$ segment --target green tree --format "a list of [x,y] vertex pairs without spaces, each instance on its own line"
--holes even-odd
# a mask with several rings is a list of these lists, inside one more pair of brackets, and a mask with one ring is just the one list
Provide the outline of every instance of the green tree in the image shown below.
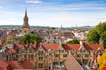
[[106,31],[102,33],[101,36],[101,37],[103,41],[103,45],[105,49],[106,47]]
[[68,44],[79,44],[79,40],[78,39],[75,39],[71,40],[65,43]]
[[87,38],[88,42],[99,43],[99,40],[103,41],[104,48],[106,48],[106,22],[102,22],[104,23],[101,23],[97,25],[96,26],[94,29],[90,30],[87,36]]
[[25,34],[22,38],[21,36],[21,42],[24,44],[32,44],[30,43],[34,44],[33,43],[39,44],[42,40],[36,33],[27,33],[29,34]]
[[104,23],[99,23],[98,26],[97,24],[95,28],[99,35],[101,36],[104,31],[105,33],[106,29],[106,22],[102,22]]
[[91,43],[99,43],[100,36],[96,30],[94,29],[92,29],[92,31],[91,29],[87,35],[87,41]]

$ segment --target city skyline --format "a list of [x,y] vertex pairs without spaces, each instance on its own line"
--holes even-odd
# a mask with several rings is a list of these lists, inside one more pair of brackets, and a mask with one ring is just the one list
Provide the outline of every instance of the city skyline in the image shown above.
[[45,26],[60,27],[62,25],[64,27],[82,26],[93,26],[99,23],[100,22],[105,21],[106,19],[106,12],[105,14],[106,10],[106,1],[104,0],[97,0],[99,1],[93,0],[88,0],[90,1],[86,0],[61,0],[55,1],[57,0],[9,0],[11,1],[7,0],[3,0],[5,1],[0,1],[0,25],[21,25],[23,24],[23,20],[25,9],[27,9],[29,18],[29,23],[30,25],[39,26]]

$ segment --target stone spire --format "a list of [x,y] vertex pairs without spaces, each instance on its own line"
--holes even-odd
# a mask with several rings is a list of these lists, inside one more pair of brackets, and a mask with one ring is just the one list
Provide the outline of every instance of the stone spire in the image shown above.
[[30,28],[29,23],[28,25],[28,21],[27,10],[25,10],[24,22],[22,28],[24,33],[25,32],[29,32]]

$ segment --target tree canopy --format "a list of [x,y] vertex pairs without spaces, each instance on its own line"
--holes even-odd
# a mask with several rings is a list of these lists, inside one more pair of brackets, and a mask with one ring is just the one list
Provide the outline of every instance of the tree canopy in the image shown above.
[[78,39],[75,39],[71,40],[65,43],[68,44],[79,44],[79,40]]
[[99,43],[100,40],[104,41],[103,42],[104,48],[106,48],[106,22],[102,22],[104,23],[98,23],[100,24],[96,25],[97,26],[93,28],[95,29],[90,30],[87,35],[87,41],[91,43]]
[[101,37],[103,41],[104,48],[106,48],[106,31],[102,33],[101,36]]
[[94,29],[92,29],[92,31],[91,29],[87,35],[87,41],[91,43],[99,43],[100,36],[96,30]]
[[25,44],[36,43],[34,42],[39,43],[40,43],[42,39],[35,33],[29,33],[25,34],[21,39],[21,43],[22,42]]
[[98,33],[99,35],[100,33],[100,35],[106,31],[106,22],[102,22],[104,23],[99,23],[98,26],[97,24],[95,28]]

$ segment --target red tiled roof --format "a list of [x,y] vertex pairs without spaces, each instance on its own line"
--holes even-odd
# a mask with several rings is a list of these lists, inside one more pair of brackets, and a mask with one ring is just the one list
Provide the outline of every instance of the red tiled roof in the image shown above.
[[4,70],[7,68],[8,64],[6,61],[2,60],[0,60],[0,70],[2,68]]
[[79,50],[80,46],[80,44],[67,44],[67,46],[66,47],[71,50],[71,49],[75,50]]
[[68,45],[64,44],[63,47],[65,50],[70,50],[70,47]]
[[99,50],[97,49],[102,48],[102,45],[98,44],[89,44],[89,48],[91,48],[91,50]]
[[17,49],[23,48],[24,46],[20,44],[14,44],[14,48]]
[[59,44],[49,43],[51,44],[46,44],[44,45],[46,49],[49,49],[56,50],[60,48]]
[[6,53],[11,54],[16,53],[16,50],[13,48],[7,48],[6,51]]
[[33,43],[32,48],[36,48],[36,44],[34,44]]
[[18,49],[26,47],[26,48],[29,47],[36,48],[36,44],[33,44],[29,46],[27,45],[18,44],[14,44],[14,48],[17,49]]
[[7,70],[14,70],[12,69],[16,66],[17,62],[18,61],[9,61],[8,63]]
[[8,64],[14,65],[17,64],[17,61],[8,61]]
[[13,70],[13,67],[10,63],[7,67],[7,70]]
[[22,61],[20,64],[23,69],[34,69],[35,67],[35,62],[34,61],[24,60],[26,61]]
[[[84,45],[85,49],[90,50],[99,50],[97,49],[102,48],[102,45],[98,44],[88,44],[84,43]],[[80,44],[66,44],[65,46],[64,44],[64,49],[69,50],[73,49],[74,50],[79,50],[80,46]]]
[[8,63],[7,70],[19,69],[23,69],[22,68],[18,61],[8,61]]

